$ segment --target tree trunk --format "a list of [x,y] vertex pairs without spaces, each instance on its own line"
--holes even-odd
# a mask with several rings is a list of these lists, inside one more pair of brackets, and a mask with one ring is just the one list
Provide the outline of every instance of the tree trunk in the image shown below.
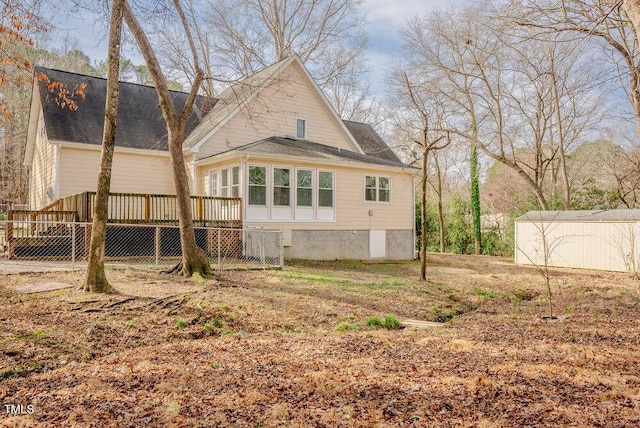
[[440,253],[444,253],[446,249],[445,228],[444,223],[443,200],[442,175],[438,158],[437,151],[434,155],[434,163],[436,171],[438,188],[437,187],[438,207],[439,238],[440,242]]
[[[633,59],[630,55],[627,61],[629,64],[629,69],[630,89],[633,107],[636,114],[636,119],[637,131],[640,136],[640,69],[633,64]],[[634,30],[636,42],[640,42],[639,38],[640,36],[640,0],[625,0],[622,2],[623,8],[632,24]]]
[[421,186],[421,234],[420,257],[421,264],[420,279],[422,281],[426,280],[426,262],[427,242],[426,199],[427,177],[427,167],[428,151],[425,144],[423,152],[422,167],[422,172],[423,174]]
[[481,213],[480,204],[479,181],[478,151],[476,145],[472,143],[471,147],[470,166],[470,189],[471,209],[475,243],[475,254],[477,255],[481,254]]
[[208,257],[204,251],[197,246],[194,227],[188,178],[185,168],[185,163],[182,148],[182,130],[177,130],[169,128],[169,148],[177,199],[177,204],[180,232],[182,255],[182,267],[181,274],[184,276],[191,276],[195,273],[199,274],[203,277],[210,277],[212,273]]
[[124,0],[114,0],[112,7],[110,26],[107,87],[101,159],[92,228],[89,260],[84,283],[82,289],[86,291],[104,293],[112,291],[112,287],[107,280],[104,267],[106,232],[106,226],[108,214],[108,201],[110,189],[112,162],[116,135],[119,92],[119,68],[120,46],[122,23],[122,13]]

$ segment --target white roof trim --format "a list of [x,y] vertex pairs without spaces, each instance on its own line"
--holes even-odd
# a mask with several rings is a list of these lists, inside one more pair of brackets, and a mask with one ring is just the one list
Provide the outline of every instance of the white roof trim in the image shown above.
[[205,167],[205,166],[228,160],[231,158],[242,157],[246,159],[257,160],[269,163],[288,161],[294,164],[306,163],[326,166],[337,165],[344,167],[362,170],[373,171],[385,171],[404,172],[412,176],[417,175],[420,171],[404,166],[397,166],[373,164],[361,161],[355,161],[329,160],[310,158],[302,158],[299,156],[285,155],[268,153],[252,152],[250,153],[233,150],[194,161],[193,164],[198,167]]
[[42,111],[42,106],[39,93],[38,83],[38,79],[35,79],[32,87],[32,93],[30,111],[28,122],[28,128],[26,145],[25,150],[25,156],[23,162],[23,166],[31,166],[32,161],[35,148],[36,140],[38,136],[38,123],[40,115]]

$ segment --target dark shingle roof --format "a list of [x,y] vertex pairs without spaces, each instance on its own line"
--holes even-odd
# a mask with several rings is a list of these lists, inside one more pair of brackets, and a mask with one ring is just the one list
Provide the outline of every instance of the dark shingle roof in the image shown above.
[[365,154],[356,153],[354,152],[305,140],[280,137],[274,136],[239,147],[231,150],[232,151],[292,156],[324,161],[344,161],[396,167],[404,167],[404,165],[400,160],[395,161]]
[[578,210],[556,211],[530,211],[522,216],[517,218],[516,221],[527,222],[594,222],[613,222],[640,221],[640,209],[614,209],[610,210]]
[[344,124],[365,153],[368,155],[394,162],[401,163],[400,159],[397,156],[374,129],[371,125],[358,122],[343,120]]
[[[48,139],[96,145],[101,145],[103,129],[106,92],[106,79],[88,76],[62,71],[36,67],[36,73],[43,73],[53,82],[65,83],[69,89],[73,89],[76,85],[85,84],[85,99],[78,100],[78,109],[74,111],[58,106],[47,92],[47,83],[40,81],[39,88]],[[118,123],[116,133],[116,146],[141,149],[167,150],[167,134],[166,125],[162,116],[155,89],[150,86],[121,82],[118,111]],[[197,101],[198,106],[190,117],[186,130],[187,135],[199,122],[199,109],[208,99],[199,97]],[[179,110],[183,107],[189,94],[181,92],[171,91],[175,106]]]

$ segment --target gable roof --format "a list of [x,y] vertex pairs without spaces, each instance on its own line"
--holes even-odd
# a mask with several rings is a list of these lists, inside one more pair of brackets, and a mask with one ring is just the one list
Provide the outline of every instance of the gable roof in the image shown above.
[[346,126],[364,152],[365,154],[397,163],[402,163],[395,153],[393,151],[384,141],[371,125],[359,122],[343,120]]
[[[80,84],[85,84],[85,99],[78,100],[78,109],[74,111],[58,106],[47,91],[47,82],[39,81],[37,85],[42,106],[47,136],[51,140],[97,145],[102,144],[106,95],[106,79],[62,71],[36,67],[36,73],[43,73],[53,82],[60,82],[72,88]],[[139,149],[167,150],[167,129],[159,106],[155,87],[131,83],[119,82],[118,120],[115,146]],[[186,129],[187,135],[200,122],[199,109],[216,101],[199,96],[196,102],[198,106],[190,117]],[[169,91],[178,110],[183,107],[188,97],[187,92]]]
[[[36,67],[36,73],[44,73],[51,81],[63,83],[72,88],[79,84],[85,84],[85,99],[78,101],[78,109],[74,111],[62,108],[56,104],[48,92],[46,82],[38,82],[34,88],[38,92],[33,95],[41,101],[46,131],[49,140],[86,144],[100,147],[102,140],[106,91],[106,79],[46,68]],[[129,148],[167,151],[167,135],[166,126],[159,107],[155,87],[120,81],[120,93],[118,109],[118,124],[116,134],[116,146]],[[222,92],[217,100],[199,96],[187,126],[185,144],[201,141],[222,122],[227,120],[263,87],[273,80],[279,73],[294,61],[298,61],[308,80],[318,93],[323,94],[295,55],[270,66]],[[354,150],[345,152],[366,156],[360,159],[364,162],[395,166],[404,165],[370,125],[358,122],[340,120],[325,98],[325,103],[340,126],[353,144]],[[170,91],[177,109],[182,108],[188,96],[185,92]],[[32,153],[35,134],[30,128],[25,159],[27,163]],[[327,146],[326,153],[340,150]],[[36,115],[35,102],[32,106],[31,116]],[[321,144],[306,141],[310,146]],[[348,154],[337,158],[347,158]]]
[[611,210],[577,210],[555,211],[530,211],[522,216],[515,219],[515,221],[524,222],[616,222],[640,221],[640,209],[613,209]]
[[215,157],[232,152],[249,153],[267,155],[274,155],[298,157],[320,161],[330,162],[335,161],[354,163],[361,163],[373,165],[405,168],[405,165],[399,160],[395,161],[371,155],[354,152],[306,140],[273,136],[241,146],[222,153],[203,158],[202,160]]
[[362,153],[364,152],[321,90],[298,56],[294,54],[260,71],[225,90],[220,96],[220,100],[199,126],[185,141],[185,147],[191,149],[192,152],[198,152],[199,148],[212,136],[286,69],[292,64],[298,65],[305,80],[329,114],[338,128],[343,132],[355,151]]

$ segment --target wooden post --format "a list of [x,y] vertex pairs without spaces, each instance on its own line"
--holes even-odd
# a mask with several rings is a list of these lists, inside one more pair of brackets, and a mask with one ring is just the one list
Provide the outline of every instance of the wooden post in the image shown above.
[[13,232],[13,212],[9,209],[7,216],[7,220],[5,232],[5,240],[7,247],[8,257],[13,259],[13,248],[12,244]]
[[161,253],[161,231],[160,226],[156,226],[155,231],[154,237],[155,249],[155,267],[158,268],[159,266],[159,260]]
[[144,218],[146,222],[149,222],[150,218],[150,196],[151,195],[147,194],[144,196],[145,200],[145,205]]
[[202,197],[200,196],[198,196],[196,200],[197,214],[197,218],[200,222],[201,221],[203,220],[203,204]]

